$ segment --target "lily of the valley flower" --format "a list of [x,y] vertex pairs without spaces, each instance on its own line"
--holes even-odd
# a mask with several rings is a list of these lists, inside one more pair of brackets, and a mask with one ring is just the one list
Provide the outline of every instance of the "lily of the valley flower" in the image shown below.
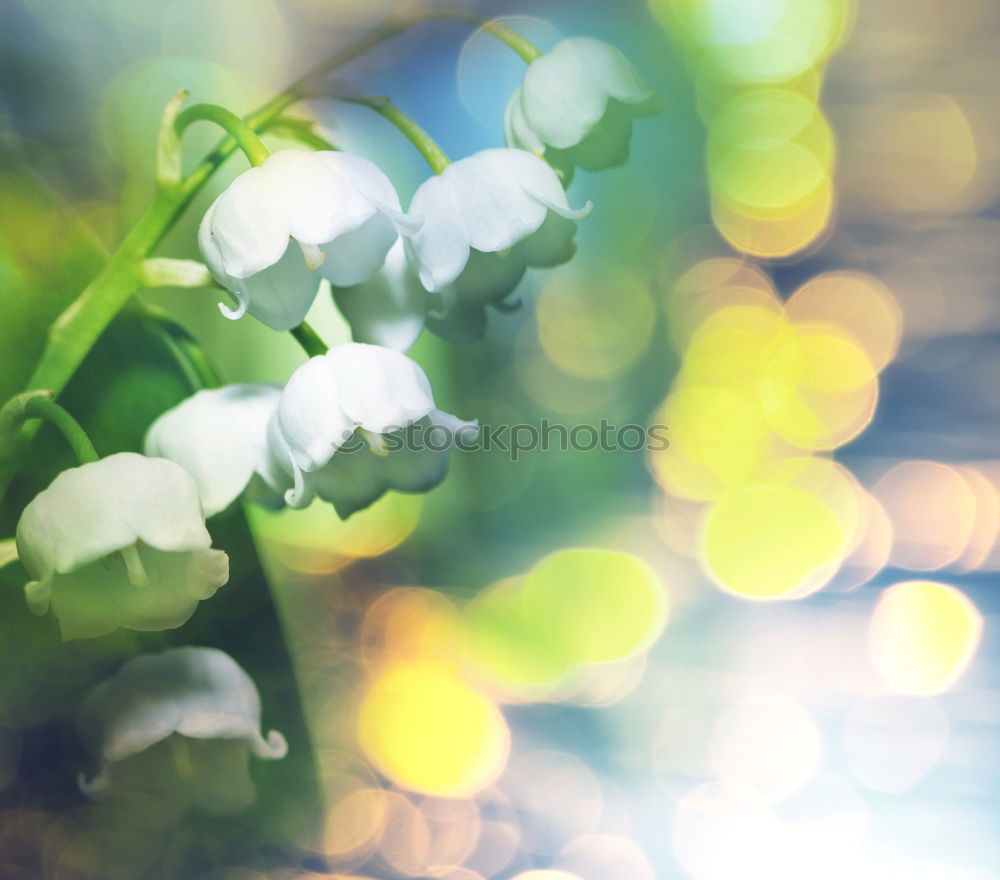
[[564,40],[529,65],[523,80],[506,107],[505,126],[507,144],[545,156],[556,166],[570,171],[574,165],[589,171],[597,171],[620,164],[628,158],[633,118],[651,115],[658,109],[652,92],[645,86],[632,66],[619,50],[606,42],[588,37],[572,37]]
[[422,229],[404,239],[407,255],[417,268],[423,287],[445,299],[445,306],[479,307],[500,302],[514,290],[528,267],[550,267],[568,261],[574,253],[575,222],[589,215],[591,204],[579,210],[570,208],[557,174],[540,157],[518,149],[489,149],[452,163],[444,171],[421,184],[413,198],[410,211],[425,218]]
[[224,552],[212,549],[195,481],[175,462],[124,452],[64,471],[28,504],[19,521],[16,538],[19,557],[33,580],[24,587],[28,605],[38,615],[50,609],[59,621],[63,639],[97,637],[121,627],[137,630],[160,630],[178,627],[191,617],[199,601],[211,597],[228,579],[228,557]]
[[337,307],[351,328],[353,341],[378,345],[404,352],[410,348],[422,331],[430,303],[428,294],[407,262],[402,239],[398,239],[389,252],[381,270],[368,281],[352,287],[333,287],[332,292]]
[[351,286],[367,280],[379,269],[399,232],[413,233],[421,222],[403,213],[391,182],[374,163],[360,156],[332,151],[287,150],[275,152],[260,166],[249,169],[234,180],[205,213],[199,232],[199,245],[212,276],[238,300],[235,311],[219,305],[226,317],[237,318],[248,312],[276,330],[289,330],[303,320],[317,293],[321,275],[337,286]]
[[466,422],[439,410],[433,410],[430,414],[407,427],[394,432],[383,438],[381,446],[374,449],[357,440],[337,452],[326,465],[306,475],[305,480],[310,492],[333,505],[338,515],[344,519],[370,505],[390,489],[405,492],[425,492],[440,484],[447,475],[450,450],[460,443],[471,443],[479,432],[476,421]]
[[[303,508],[318,494],[337,504],[339,510],[349,513],[371,502],[389,487],[417,490],[430,487],[445,476],[440,467],[428,468],[426,460],[388,452],[381,464],[364,457],[373,453],[358,451],[354,440],[356,430],[368,440],[377,454],[385,453],[384,435],[404,430],[429,417],[431,421],[452,420],[447,414],[437,412],[428,379],[418,364],[399,352],[379,346],[357,343],[345,343],[332,347],[327,354],[312,358],[292,375],[283,392],[268,433],[272,451],[285,463],[294,487],[284,495],[288,505]],[[341,460],[331,463],[340,449],[350,442],[352,451],[345,450]],[[447,421],[453,431],[464,423]],[[337,488],[338,480],[343,484],[343,496]]]
[[260,732],[261,706],[258,690],[246,672],[227,654],[214,648],[182,647],[130,659],[112,677],[94,687],[84,699],[78,720],[81,737],[100,768],[89,782],[81,774],[80,787],[92,798],[113,795],[119,786],[125,790],[130,783],[148,784],[151,776],[171,792],[183,792],[187,802],[214,813],[229,813],[251,805],[256,793],[248,771],[248,756],[276,760],[288,753],[285,738],[272,729],[265,739]]
[[274,385],[246,383],[199,391],[162,415],[152,424],[145,438],[145,454],[168,459],[182,466],[196,481],[206,517],[221,511],[242,495],[272,506],[281,503],[281,496],[287,487],[287,478],[278,468],[270,452],[267,439],[267,426],[280,398],[281,389]]

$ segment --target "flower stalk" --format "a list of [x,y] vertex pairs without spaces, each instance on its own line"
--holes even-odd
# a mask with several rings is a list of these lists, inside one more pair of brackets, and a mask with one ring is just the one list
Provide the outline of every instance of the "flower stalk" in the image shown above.
[[326,354],[328,350],[328,346],[323,341],[317,332],[308,323],[304,321],[289,331],[305,352],[310,358]]
[[268,150],[252,127],[226,108],[211,103],[201,103],[186,109],[177,116],[174,124],[179,138],[190,125],[200,121],[209,121],[219,126],[231,136],[254,167],[262,165],[270,155]]
[[490,34],[505,44],[529,64],[543,54],[536,46],[520,34],[497,19],[484,20],[477,15],[460,10],[443,9],[429,11],[427,17],[453,20],[475,25],[479,29]]
[[396,127],[419,151],[435,174],[439,174],[451,164],[450,159],[428,133],[410,117],[392,104],[388,97],[364,97],[340,96],[340,100],[369,107]]
[[97,461],[99,457],[87,433],[72,415],[55,401],[49,391],[30,391],[17,396],[8,401],[0,411],[0,440],[5,448],[17,434],[24,423],[30,420],[38,420],[47,421],[60,431],[73,451],[80,465]]

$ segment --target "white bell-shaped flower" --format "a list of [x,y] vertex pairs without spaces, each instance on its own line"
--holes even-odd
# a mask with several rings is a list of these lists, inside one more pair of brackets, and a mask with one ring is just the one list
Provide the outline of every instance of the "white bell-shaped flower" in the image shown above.
[[267,427],[282,392],[279,387],[267,384],[245,383],[198,391],[156,419],[146,435],[144,449],[146,455],[168,459],[182,466],[196,480],[205,516],[211,516],[225,509],[241,495],[271,506],[280,505],[282,493],[288,488],[286,475],[276,468],[267,440]]
[[354,513],[369,506],[389,490],[415,493],[428,491],[442,482],[447,475],[450,450],[457,446],[469,447],[479,434],[477,422],[466,422],[439,410],[433,410],[430,414],[407,427],[384,436],[380,446],[373,449],[359,437],[341,447],[326,465],[304,476],[309,496],[315,495],[332,504],[340,517],[345,519]]
[[280,732],[272,730],[264,737],[261,733],[261,701],[252,679],[228,654],[213,648],[179,647],[156,654],[138,656],[126,662],[114,675],[92,688],[81,705],[78,722],[80,735],[99,768],[93,779],[79,778],[81,789],[92,798],[112,796],[119,790],[126,792],[130,784],[147,785],[152,777],[171,793],[183,792],[187,803],[215,813],[229,813],[249,806],[255,798],[255,788],[248,771],[249,755],[265,759],[281,759],[287,752],[287,743]]
[[[385,451],[385,435],[405,430],[426,417],[451,418],[445,414],[437,413],[430,385],[422,369],[412,360],[399,352],[379,346],[351,342],[332,347],[327,354],[312,358],[292,375],[283,392],[269,431],[269,442],[276,457],[284,463],[293,481],[293,488],[284,494],[286,502],[293,507],[305,507],[318,493],[317,480],[328,488],[329,483],[325,476],[317,476],[346,444],[357,450],[356,430],[379,454]],[[366,468],[369,462],[358,454],[345,453],[344,458],[358,461],[358,468]],[[350,467],[350,462],[338,463],[335,471],[339,474]],[[413,477],[414,485],[426,483],[425,476]],[[359,509],[345,501],[344,508]],[[354,498],[363,494],[360,490],[351,493]],[[325,496],[333,500],[333,494],[324,490]],[[387,486],[380,489],[371,499],[385,491]],[[391,467],[404,468],[402,462]]]
[[651,115],[659,110],[653,93],[646,87],[633,67],[617,48],[603,41],[587,37],[573,37],[564,40],[529,65],[523,81],[509,101],[505,115],[506,140],[508,145],[546,156],[555,166],[569,170],[575,165],[591,172],[622,164],[628,157],[633,118]]
[[226,317],[237,318],[248,312],[276,330],[289,330],[303,320],[316,295],[321,275],[337,286],[357,285],[371,277],[380,267],[400,231],[410,233],[420,228],[420,221],[403,213],[395,189],[382,171],[368,159],[343,152],[291,150],[276,151],[261,166],[252,168],[238,176],[207,210],[199,230],[199,248],[214,278],[232,293],[238,304],[235,310],[219,305]]
[[[491,254],[473,253],[461,280],[472,293],[470,302],[465,301],[454,283],[433,294],[426,290],[405,255],[404,241],[401,237],[390,250],[383,269],[367,282],[350,288],[331,288],[335,303],[350,327],[353,341],[375,344],[406,352],[425,327],[436,335],[457,342],[472,342],[483,338],[486,325],[486,308],[482,302],[501,308],[500,302],[490,302],[491,295],[503,297],[516,285],[527,267],[522,260]],[[473,268],[492,261],[500,272],[493,283],[484,283],[484,276]],[[512,269],[515,274],[507,279],[504,274]]]
[[390,248],[383,267],[369,280],[353,287],[332,287],[332,293],[337,307],[350,326],[353,341],[378,345],[404,352],[410,348],[422,332],[429,305],[429,295],[406,260],[402,238]]
[[589,215],[590,203],[576,211],[569,206],[559,178],[547,163],[534,154],[519,149],[489,149],[452,163],[444,171],[421,184],[413,198],[410,211],[425,218],[422,229],[404,239],[408,258],[417,268],[421,282],[429,291],[443,294],[449,291],[460,305],[479,306],[500,302],[516,288],[526,268],[556,266],[570,259],[574,252],[575,222]]
[[32,579],[25,588],[28,605],[38,615],[50,609],[59,621],[63,639],[101,636],[121,627],[137,630],[160,630],[178,627],[191,617],[199,601],[211,597],[229,578],[228,556],[212,548],[195,481],[181,466],[171,461],[124,452],[64,471],[26,506],[18,525],[16,539],[19,556]]

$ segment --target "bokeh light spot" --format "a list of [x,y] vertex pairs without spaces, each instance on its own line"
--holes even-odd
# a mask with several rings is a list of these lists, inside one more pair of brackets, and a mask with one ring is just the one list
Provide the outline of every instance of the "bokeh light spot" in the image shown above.
[[607,550],[583,548],[559,551],[542,560],[527,576],[522,587],[521,602],[522,613],[530,620],[544,621],[559,634],[565,656],[574,664],[607,662],[623,659],[648,646],[661,630],[666,620],[667,606],[666,594],[653,571],[644,563],[631,555]]
[[881,676],[892,689],[900,693],[925,695],[944,692],[959,678],[969,665],[979,644],[982,631],[982,617],[970,600],[952,586],[930,581],[910,581],[894,585],[883,593],[873,614],[869,631],[869,641],[873,661]]
[[891,560],[895,566],[921,571],[929,571],[939,569],[957,560],[971,539],[976,517],[976,496],[958,471],[950,466],[930,461],[909,461],[898,464],[882,476],[873,487],[873,493],[883,506],[893,525],[894,537]]
[[845,550],[846,536],[835,512],[813,493],[791,486],[756,486],[735,491],[721,498],[705,518],[704,563],[712,579],[723,589],[743,598],[765,600],[786,598],[798,591],[820,572],[829,571],[840,561]]
[[625,272],[601,272],[586,276],[578,272],[567,276],[557,276],[544,287],[539,296],[536,315],[539,340],[546,355],[557,367],[569,375],[593,380],[620,374],[642,356],[651,339],[655,323],[655,311],[647,283],[634,274]]
[[491,784],[502,770],[507,757],[509,734],[501,714],[493,703],[458,680],[448,667],[428,662],[403,662],[385,671],[375,678],[363,700],[358,717],[358,733],[361,746],[373,763],[397,784],[415,790],[443,796],[469,795]]
[[403,542],[416,529],[424,499],[418,495],[389,492],[369,507],[354,514],[348,520],[341,520],[329,503],[318,500],[303,510],[272,512],[258,505],[248,506],[247,511],[256,533],[265,538],[278,557],[291,568],[309,573],[322,573],[336,570],[354,559],[381,555]]
[[797,703],[787,698],[775,696],[759,696],[744,699],[729,709],[719,718],[712,735],[711,746],[712,764],[719,779],[725,784],[750,788],[773,803],[788,797],[806,783],[816,770],[821,756],[822,744],[817,726],[807,712]]
[[842,271],[821,274],[802,285],[787,302],[786,307],[790,320],[802,324],[835,324],[847,332],[861,346],[875,370],[882,370],[896,354],[902,333],[902,313],[892,294],[886,286],[876,278],[862,273]]

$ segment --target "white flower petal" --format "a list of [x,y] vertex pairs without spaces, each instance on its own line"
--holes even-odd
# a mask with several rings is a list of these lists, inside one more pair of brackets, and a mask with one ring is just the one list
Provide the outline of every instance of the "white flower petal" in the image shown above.
[[[342,449],[322,468],[305,476],[312,492],[332,504],[340,517],[345,519],[355,512],[367,507],[389,490],[409,492],[425,492],[441,483],[447,474],[449,449],[453,447],[459,434],[468,440],[478,432],[478,423],[464,421],[438,410],[433,410],[430,414],[387,440],[388,452],[378,455],[366,448],[350,452]],[[438,432],[435,436],[428,435],[429,429]]]
[[302,500],[301,471],[313,471],[327,463],[337,449],[351,438],[358,427],[377,433],[405,426],[422,417],[433,409],[433,397],[425,375],[418,365],[401,353],[383,347],[351,342],[335,346],[325,355],[312,358],[292,375],[283,392],[277,409],[277,426],[287,449],[275,450],[279,457],[287,454],[293,465],[292,474],[297,482],[289,503],[297,506]]
[[139,541],[159,550],[180,551],[208,548],[212,542],[204,523],[197,485],[183,468],[171,461],[124,452],[64,471],[25,508],[18,526],[17,541],[20,558],[33,578],[40,579],[54,572],[66,573]]
[[519,85],[509,100],[505,110],[504,122],[505,140],[508,146],[525,150],[540,155],[545,151],[545,144],[528,123],[521,104],[522,89]]
[[405,352],[417,339],[423,327],[428,306],[428,294],[407,264],[402,238],[398,239],[389,252],[382,270],[367,282],[351,287],[333,287],[333,296],[338,308],[350,325],[353,341],[374,344]]
[[417,268],[420,280],[424,287],[435,292],[453,281],[461,272],[469,258],[469,244],[463,220],[444,183],[439,175],[428,179],[417,189],[410,206],[411,211],[423,217],[424,221],[422,228],[415,234],[404,239],[405,250],[408,259]]
[[329,168],[348,180],[359,195],[380,210],[402,213],[399,197],[388,178],[375,163],[364,157],[350,153],[335,151],[326,151],[313,154]]
[[26,506],[18,525],[17,542],[20,558],[33,580],[25,588],[29,606],[36,613],[45,613],[50,602],[66,639],[100,635],[122,626],[134,629],[160,629],[178,626],[189,618],[200,599],[208,597],[229,578],[227,554],[210,549],[211,540],[204,522],[197,484],[183,468],[171,461],[128,453],[121,453],[63,472]]
[[217,282],[232,293],[238,304],[235,310],[220,303],[220,309],[229,319],[238,319],[248,312],[275,330],[285,331],[301,323],[315,299],[320,282],[319,276],[308,267],[300,249],[286,237],[284,250],[275,263],[246,278],[235,277],[226,272],[219,246],[209,233],[215,205],[206,213],[199,230],[199,246],[210,271]]
[[421,418],[433,409],[434,401],[430,386],[425,374],[416,362],[397,351],[378,346],[355,343],[347,343],[332,347],[327,355],[339,377],[339,404],[356,426],[375,433],[382,433],[404,427]]
[[520,102],[523,115],[524,128],[530,128],[541,141],[558,149],[567,149],[581,142],[604,117],[610,99],[639,107],[650,102],[653,96],[640,79],[632,66],[618,49],[603,41],[586,37],[574,37],[562,41],[528,67],[521,89]]
[[357,228],[340,236],[321,248],[325,258],[319,268],[322,275],[334,285],[344,287],[359,284],[369,279],[383,266],[388,252],[398,238],[398,233],[390,221],[382,213],[376,213]]
[[569,218],[583,218],[590,208],[577,212],[569,206],[558,176],[548,164],[534,154],[519,149],[490,149],[455,162],[438,175],[424,182],[414,196],[410,210],[424,217],[423,229],[406,240],[407,255],[418,267],[422,283],[431,291],[438,292],[458,278],[468,262],[471,249],[485,253],[495,253],[511,248],[535,232],[543,224],[550,209]]
[[378,270],[400,230],[413,233],[423,221],[403,213],[393,185],[375,164],[361,157],[332,151],[283,150],[236,178],[207,211],[199,230],[199,245],[212,276],[237,299],[237,309],[221,306],[224,314],[235,319],[248,311],[276,330],[286,330],[300,323],[314,300],[318,286],[317,267],[334,283],[348,285],[363,282]]
[[130,581],[122,560],[116,556],[90,563],[70,573],[52,575],[47,581],[52,612],[59,622],[61,635],[64,640],[99,637],[123,627],[139,631],[158,631],[177,628],[187,622],[195,611],[199,602],[210,597],[229,579],[228,555],[216,549],[199,549],[186,552],[164,552],[144,547],[137,552],[149,583],[138,587]]
[[280,397],[281,389],[271,384],[232,384],[218,389],[199,391],[159,417],[150,428],[145,439],[144,450],[147,455],[170,459],[183,467],[195,480],[206,516],[211,516],[226,508],[244,492],[254,474],[264,472],[268,454],[267,425]]
[[290,219],[282,181],[268,169],[266,164],[252,168],[239,175],[216,200],[203,222],[204,233],[200,238],[213,242],[223,274],[235,278],[246,278],[276,263],[288,245]]
[[[99,775],[84,790],[106,789],[113,780],[115,766],[174,735],[196,740],[225,740],[261,758],[278,759],[287,754],[287,744],[281,734],[273,730],[265,740],[260,731],[261,710],[259,694],[246,672],[226,653],[212,648],[182,647],[167,650],[159,654],[135,657],[124,664],[115,675],[94,687],[83,700],[79,718],[79,731],[90,752],[101,765]],[[203,779],[196,786],[196,800],[214,796],[222,804],[245,806],[246,797],[232,797],[221,791],[212,796]],[[206,752],[231,767],[239,765],[240,759],[214,748]],[[197,761],[195,769],[205,771],[205,762]]]
[[341,382],[334,365],[327,355],[312,358],[295,371],[284,388],[277,410],[277,424],[296,468],[311,470],[324,464],[334,452],[350,438],[356,426],[355,422],[345,414],[339,402]]

